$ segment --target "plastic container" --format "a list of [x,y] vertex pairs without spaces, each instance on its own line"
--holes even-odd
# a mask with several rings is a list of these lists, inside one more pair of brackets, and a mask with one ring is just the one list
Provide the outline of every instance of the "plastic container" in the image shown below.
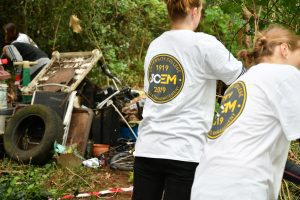
[[94,144],[93,147],[93,155],[94,157],[98,157],[102,154],[108,151],[109,151],[109,146],[111,145],[103,144]]
[[100,167],[100,160],[99,162],[98,158],[93,158],[86,160],[82,162],[83,165],[90,168],[96,168]]
[[6,119],[12,116],[14,109],[12,108],[8,108],[4,109],[0,109],[0,136],[2,133],[3,135],[5,131]]
[[[7,84],[3,83],[1,83],[0,86],[0,111],[8,109],[7,108],[7,86],[8,88]],[[5,126],[6,116],[1,114],[0,115],[0,134],[4,134]]]
[[0,109],[6,109],[7,107],[7,86],[8,88],[7,84],[2,84],[4,83],[0,84]]
[[5,128],[6,116],[0,115],[0,135],[4,134],[5,130]]
[[[127,127],[123,127],[125,128],[121,128],[120,134],[122,138],[129,139],[127,140],[132,140],[136,141],[136,139],[129,128]],[[131,127],[136,135],[138,136],[138,125],[134,125],[136,126]]]

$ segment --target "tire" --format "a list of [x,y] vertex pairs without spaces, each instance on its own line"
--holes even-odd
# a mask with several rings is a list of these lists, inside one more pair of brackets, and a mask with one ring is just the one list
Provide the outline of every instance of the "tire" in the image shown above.
[[52,157],[54,153],[54,141],[61,143],[64,131],[63,124],[61,119],[55,111],[50,108],[46,106],[37,104],[28,106],[21,109],[9,120],[4,136],[4,147],[7,154],[13,159],[22,163],[30,163],[38,165],[42,165],[48,162]]
[[122,153],[118,153],[111,158],[110,162],[110,166],[112,169],[124,171],[133,171],[134,157],[132,153],[128,152],[120,152]]

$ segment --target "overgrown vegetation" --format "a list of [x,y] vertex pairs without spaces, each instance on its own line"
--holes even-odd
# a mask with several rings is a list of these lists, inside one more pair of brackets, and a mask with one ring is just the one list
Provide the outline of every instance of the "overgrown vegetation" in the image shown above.
[[[32,199],[36,200],[41,199],[57,199],[67,195],[76,195],[79,193],[92,192],[96,192],[109,189],[110,188],[116,188],[127,187],[131,184],[130,175],[128,172],[112,171],[105,167],[97,169],[88,168],[81,166],[74,168],[61,167],[53,161],[46,165],[41,167],[30,165],[21,165],[14,162],[7,158],[0,162],[0,199],[5,200],[9,200],[14,199],[18,200],[25,199],[23,200]],[[109,194],[105,197],[110,197],[110,199],[116,199],[121,200],[130,198],[130,193],[128,194]]]
[[[54,0],[50,1],[38,0],[16,0],[12,2],[8,0],[2,0],[0,7],[1,16],[0,24],[1,26],[9,22],[13,22],[17,24],[21,31],[27,33],[34,39],[41,49],[45,50],[50,56],[53,51],[57,50],[61,52],[84,51],[88,51],[97,48],[101,49],[104,55],[106,61],[114,72],[128,85],[142,85],[143,59],[149,44],[153,39],[169,28],[165,5],[162,0],[116,0],[112,1],[94,0]],[[220,40],[234,53],[243,48],[251,47],[254,33],[261,28],[271,23],[277,23],[284,24],[299,33],[299,12],[300,4],[299,0],[206,0],[206,4],[205,16],[199,29],[215,36]],[[82,28],[82,32],[78,34],[73,32],[69,25],[69,20],[71,15],[76,15],[80,20],[80,24]],[[98,71],[94,70],[90,75],[94,82],[98,83]],[[3,36],[3,29],[0,34]]]
[[[111,1],[97,0],[53,0],[49,1],[39,0],[2,0],[0,6],[0,26],[12,21],[17,24],[21,32],[25,32],[33,38],[40,48],[47,52],[49,56],[56,50],[62,52],[89,51],[98,47],[104,54],[105,61],[124,83],[128,85],[141,87],[143,83],[143,59],[149,44],[153,39],[169,28],[169,24],[163,0],[115,0]],[[199,29],[215,36],[227,46],[234,54],[244,48],[250,48],[256,32],[272,23],[282,24],[299,33],[299,21],[300,0],[206,0],[205,15]],[[85,184],[84,181],[74,181],[80,178],[69,171],[63,170],[52,163],[41,168],[28,165],[17,165],[7,160],[0,162],[0,199],[42,199],[49,195],[56,197],[68,192],[74,192],[75,188]],[[290,183],[284,181],[280,199],[300,199],[300,188]],[[79,18],[82,29],[82,33],[74,33],[69,26],[70,15],[75,15]],[[300,153],[298,145],[293,144],[289,157],[300,165]],[[87,169],[81,168],[77,173],[86,178],[91,175],[87,183],[95,183],[93,175],[89,174]],[[94,69],[89,75],[91,80],[99,84],[101,79],[98,70]],[[46,182],[56,176],[61,181],[52,183]],[[1,48],[3,45],[3,32],[1,28]],[[67,173],[69,177],[62,176]],[[71,181],[67,182],[72,176]]]
[[13,163],[8,160],[1,161],[0,170],[0,176],[1,174],[0,183],[0,199],[44,199],[48,196],[48,192],[44,187],[44,189],[39,186],[42,185],[43,180],[47,180],[49,178],[50,174],[53,170],[53,165],[49,164],[41,168],[36,167],[29,165],[28,166],[24,165],[17,165]]

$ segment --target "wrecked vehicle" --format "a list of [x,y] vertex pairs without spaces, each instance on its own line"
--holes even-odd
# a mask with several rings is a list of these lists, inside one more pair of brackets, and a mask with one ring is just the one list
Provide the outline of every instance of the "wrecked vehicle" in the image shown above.
[[1,117],[5,118],[6,127],[3,136],[3,141],[5,152],[13,159],[22,163],[29,163],[41,165],[49,161],[52,157],[54,153],[54,144],[57,143],[64,145],[68,145],[76,143],[80,154],[84,155],[94,113],[91,108],[82,108],[79,101],[80,95],[77,90],[84,80],[86,76],[102,57],[101,52],[96,49],[90,52],[81,52],[65,53],[53,52],[51,60],[28,85],[21,88],[23,100],[30,99],[29,103],[23,104],[25,102],[17,103],[15,107],[6,109],[1,109]]

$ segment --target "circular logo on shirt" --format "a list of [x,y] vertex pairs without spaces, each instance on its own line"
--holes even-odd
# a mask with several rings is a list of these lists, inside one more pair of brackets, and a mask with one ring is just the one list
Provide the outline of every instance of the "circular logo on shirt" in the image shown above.
[[176,97],[181,91],[183,87],[184,83],[184,71],[182,66],[180,62],[174,57],[170,55],[166,54],[160,54],[151,59],[148,69],[148,76],[149,86],[147,95],[150,99],[156,103],[165,103],[170,101]]
[[212,128],[208,134],[208,138],[213,139],[215,139],[222,135],[222,134],[226,128],[230,126],[233,122],[235,122],[242,112],[244,108],[247,96],[246,89],[244,82],[240,81],[236,83],[235,83],[227,89],[222,100],[219,112],[215,115],[215,119],[214,119]]

